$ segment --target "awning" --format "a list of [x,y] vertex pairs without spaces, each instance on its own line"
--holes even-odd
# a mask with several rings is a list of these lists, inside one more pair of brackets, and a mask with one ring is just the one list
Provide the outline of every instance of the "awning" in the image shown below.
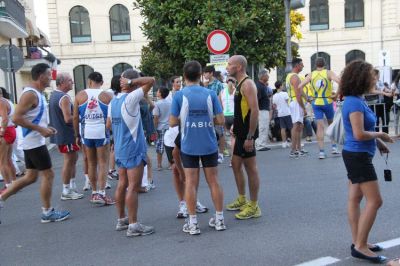
[[26,28],[29,36],[26,38],[29,39],[33,42],[39,46],[48,47],[52,46],[51,45],[51,41],[50,43],[49,39],[45,33],[39,28],[35,25],[27,18],[26,19]]

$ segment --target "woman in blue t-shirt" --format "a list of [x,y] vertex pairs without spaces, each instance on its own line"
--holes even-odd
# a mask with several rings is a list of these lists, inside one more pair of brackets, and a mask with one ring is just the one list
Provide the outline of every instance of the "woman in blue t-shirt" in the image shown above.
[[[352,233],[351,255],[354,257],[367,260],[372,262],[381,263],[387,259],[383,256],[378,256],[373,252],[381,251],[383,248],[377,245],[368,244],[368,235],[373,224],[378,210],[382,203],[382,199],[380,193],[375,170],[372,161],[377,146],[381,153],[388,153],[389,149],[384,142],[394,142],[387,133],[381,132],[375,132],[375,128],[376,116],[367,105],[363,95],[373,89],[376,83],[373,66],[365,61],[357,60],[348,64],[344,70],[341,80],[340,88],[341,92],[345,98],[342,111],[345,134],[345,138],[343,152],[343,159],[347,170],[349,182],[348,217]],[[366,199],[365,207],[360,214],[360,203],[364,196]]]

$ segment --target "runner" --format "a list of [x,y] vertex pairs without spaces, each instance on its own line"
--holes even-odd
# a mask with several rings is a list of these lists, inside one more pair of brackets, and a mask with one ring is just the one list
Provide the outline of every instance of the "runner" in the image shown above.
[[23,90],[19,103],[16,108],[13,120],[14,123],[23,127],[23,146],[27,171],[25,176],[14,182],[0,197],[0,208],[3,207],[5,201],[12,195],[13,195],[23,188],[35,182],[40,174],[42,177],[41,188],[40,192],[43,206],[42,209],[41,222],[43,223],[63,221],[70,216],[70,211],[57,211],[51,207],[51,197],[54,174],[52,167],[51,159],[47,148],[45,144],[45,138],[55,134],[56,130],[48,126],[47,115],[47,106],[43,91],[50,86],[51,76],[50,67],[44,63],[39,63],[32,68],[31,73],[33,82]]
[[74,131],[72,123],[73,111],[72,101],[70,97],[67,93],[71,90],[74,83],[71,77],[68,73],[60,73],[57,75],[56,84],[57,88],[53,91],[50,97],[49,108],[50,125],[56,129],[57,133],[50,137],[50,142],[58,145],[59,152],[63,155],[64,163],[63,162],[62,175],[63,187],[61,195],[61,200],[75,200],[83,198],[83,194],[77,193],[75,180],[76,170],[76,164],[78,157],[79,146],[75,144]]
[[[338,76],[332,71],[325,68],[326,63],[324,58],[318,57],[315,64],[316,70],[309,75],[300,83],[299,88],[301,91],[309,83],[311,83],[311,87],[314,92],[313,110],[315,118],[317,122],[317,138],[319,149],[319,159],[326,159],[326,154],[324,148],[324,116],[325,116],[329,125],[333,122],[334,115],[333,100],[336,99],[336,94],[332,90],[332,81],[334,81],[338,84],[340,84],[340,80]],[[332,142],[332,154],[340,154],[336,143]]]
[[199,85],[201,74],[201,65],[196,61],[189,61],[183,68],[186,87],[176,93],[173,99],[171,110],[170,125],[172,127],[180,124],[181,130],[181,156],[186,178],[185,183],[185,195],[189,216],[187,223],[183,227],[183,231],[192,235],[200,234],[196,212],[197,189],[199,181],[199,161],[201,159],[206,180],[209,186],[216,211],[216,214],[209,220],[209,226],[214,228],[218,231],[226,229],[223,214],[223,193],[218,181],[218,145],[214,128],[214,124],[222,125],[224,121],[222,111],[217,96],[214,92]]
[[297,158],[300,156],[304,156],[305,152],[301,150],[301,138],[303,130],[304,115],[306,114],[304,100],[305,98],[302,91],[299,86],[301,82],[299,74],[302,70],[304,66],[301,58],[294,58],[292,64],[292,72],[287,75],[286,80],[286,87],[290,96],[291,100],[289,105],[293,127],[291,132],[292,142],[292,148],[289,156],[293,158]]
[[9,94],[4,88],[0,87],[0,151],[0,170],[2,177],[3,175],[5,185],[4,188],[0,189],[0,195],[10,186],[12,181],[13,183],[16,179],[16,170],[12,161],[12,154],[13,144],[16,139],[16,130],[11,118],[14,112],[14,107],[13,103],[9,99]]
[[[151,77],[139,77],[139,73],[131,68],[121,74],[121,93],[114,98],[109,106],[107,123],[107,127],[112,128],[114,134],[115,148],[115,158],[119,173],[119,179],[115,197],[117,201],[117,206],[118,217],[116,230],[127,230],[127,237],[135,236],[146,235],[154,233],[154,228],[139,223],[137,219],[138,201],[138,194],[141,185],[143,174],[143,170],[147,160],[147,147],[140,116],[140,110],[139,101],[149,92],[153,85],[155,80]],[[128,212],[128,218],[125,214],[125,205],[127,206]]]
[[[261,210],[258,204],[259,183],[260,183],[257,167],[256,159],[255,140],[258,136],[258,115],[259,111],[258,106],[257,91],[255,83],[246,75],[247,61],[245,57],[241,55],[236,55],[229,58],[227,69],[228,74],[234,77],[238,82],[235,94],[235,105],[233,131],[235,138],[235,143],[232,161],[232,167],[239,195],[234,201],[226,206],[226,209],[232,211],[241,210],[234,216],[238,219],[247,219],[261,217]],[[245,178],[242,168],[243,164],[247,174],[251,201],[247,202],[245,194]]]
[[[102,91],[100,87],[103,85],[103,76],[98,72],[92,72],[88,77],[88,89],[79,92],[75,97],[73,123],[77,143],[84,143],[88,164],[88,174],[92,189],[92,193],[90,201],[94,204],[99,205],[111,205],[115,203],[105,192],[108,168],[109,146],[109,132],[105,127],[108,105],[111,100],[111,96],[106,92]],[[79,130],[79,121],[81,124],[81,130]]]

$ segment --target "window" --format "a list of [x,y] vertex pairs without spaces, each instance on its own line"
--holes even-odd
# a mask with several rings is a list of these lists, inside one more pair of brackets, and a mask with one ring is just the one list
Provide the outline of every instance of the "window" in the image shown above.
[[345,57],[346,63],[346,65],[352,61],[356,60],[357,59],[365,60],[365,53],[363,51],[357,50],[352,50],[347,53]]
[[132,69],[132,66],[130,64],[124,63],[119,63],[113,66],[113,76],[123,74],[121,73],[127,69]]
[[81,6],[75,6],[70,10],[69,17],[70,22],[71,40],[72,43],[76,43],[91,42],[91,37],[90,22],[88,10]]
[[73,71],[74,76],[75,90],[76,93],[87,88],[87,83],[88,77],[90,73],[94,72],[94,69],[91,67],[87,65],[79,65],[75,67]]
[[111,8],[109,13],[110,21],[111,40],[114,41],[129,40],[131,39],[130,30],[130,22],[128,9],[124,6],[120,4],[116,4]]
[[363,0],[346,0],[345,3],[345,27],[348,28],[359,27],[363,27],[364,25],[364,5]]
[[326,69],[330,69],[330,55],[324,52],[320,52],[313,54],[311,58],[311,68],[313,72],[316,68],[315,63],[317,57],[321,57],[325,59],[325,63],[326,63],[325,67]]
[[310,0],[309,14],[310,16],[310,30],[324,30],[329,29],[329,12],[328,1],[326,0]]

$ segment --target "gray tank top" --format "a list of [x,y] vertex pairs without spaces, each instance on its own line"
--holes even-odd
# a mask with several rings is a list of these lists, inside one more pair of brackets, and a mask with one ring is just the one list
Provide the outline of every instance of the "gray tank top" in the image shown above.
[[[63,92],[58,90],[54,90],[50,96],[49,107],[50,126],[54,127],[57,131],[57,134],[50,136],[50,142],[58,145],[73,144],[75,140],[74,137],[74,132],[72,123],[65,123],[63,114],[60,105],[61,101],[63,97],[67,97],[71,102],[69,95]],[[72,102],[71,104],[71,114],[72,112]]]

